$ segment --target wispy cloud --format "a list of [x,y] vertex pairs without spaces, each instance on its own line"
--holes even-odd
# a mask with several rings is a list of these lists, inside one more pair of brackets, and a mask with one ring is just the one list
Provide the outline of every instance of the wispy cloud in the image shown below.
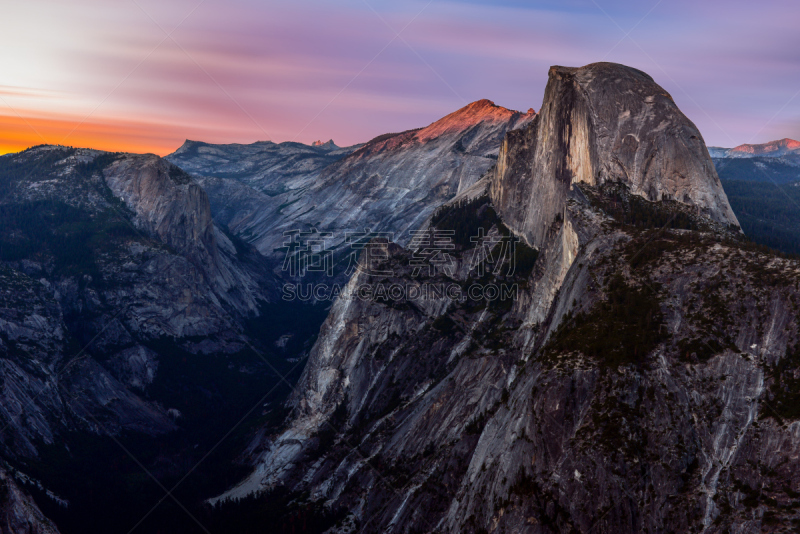
[[[137,0],[158,25],[128,0],[77,0],[70,3],[34,0],[9,4],[0,20],[0,62],[3,66],[0,114],[12,118],[18,115],[53,122],[42,132],[60,132],[63,124],[92,116],[71,135],[67,142],[130,150],[174,151],[188,136],[215,142],[248,142],[265,138],[249,114],[278,141],[291,139],[310,121],[298,141],[333,138],[342,145],[362,141],[381,133],[424,125],[464,104],[448,86],[468,100],[487,98],[516,109],[539,108],[550,64],[581,65],[603,58],[632,65],[651,73],[698,125],[709,143],[726,145],[750,139],[800,87],[800,34],[795,30],[800,8],[795,2],[662,2],[622,42],[623,33],[634,27],[656,3],[596,0],[620,25],[613,25],[593,2],[435,1],[402,33],[406,43],[392,39],[426,3],[370,0],[380,18],[360,0],[274,2],[207,0],[193,12],[198,0]],[[785,123],[800,117],[799,100],[785,107],[775,121],[760,133],[758,142],[786,133]],[[5,151],[27,139],[24,121],[4,120]],[[324,107],[362,68],[363,72],[328,108]],[[181,46],[165,39],[160,26],[170,33]],[[364,68],[385,47],[385,51]]]

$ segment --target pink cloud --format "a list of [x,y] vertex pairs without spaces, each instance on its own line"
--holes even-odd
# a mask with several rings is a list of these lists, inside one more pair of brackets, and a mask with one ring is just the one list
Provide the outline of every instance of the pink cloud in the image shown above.
[[[342,145],[359,142],[381,133],[425,125],[467,103],[484,97],[515,109],[539,108],[550,64],[580,65],[603,59],[625,63],[647,71],[672,94],[711,144],[731,145],[747,141],[779,110],[781,116],[759,134],[759,142],[790,131],[800,114],[800,98],[780,109],[800,87],[800,37],[795,27],[799,8],[793,3],[662,2],[643,20],[652,5],[623,1],[598,0],[613,21],[592,2],[549,3],[495,2],[381,2],[369,0],[380,18],[363,1],[317,2],[205,1],[184,21],[198,1],[137,0],[147,15],[133,3],[81,0],[67,4],[37,0],[13,5],[0,25],[0,58],[5,66],[3,83],[13,89],[0,88],[0,112],[10,116],[17,107],[37,116],[89,117],[93,121],[133,121],[170,127],[151,133],[160,146],[178,145],[188,136],[215,142],[245,142],[269,137],[277,141],[296,139],[303,142],[332,137]],[[180,23],[173,36],[180,46],[167,39],[160,27],[170,32]],[[408,25],[402,35],[413,50],[393,34]],[[13,87],[25,87],[28,94],[17,94]],[[619,40],[638,23],[628,39]]]

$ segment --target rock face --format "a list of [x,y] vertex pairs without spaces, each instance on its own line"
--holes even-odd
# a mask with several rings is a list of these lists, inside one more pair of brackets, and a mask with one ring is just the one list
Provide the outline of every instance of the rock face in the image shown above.
[[[680,112],[669,94],[644,73],[628,67],[609,63],[598,63],[579,68],[551,67],[542,108],[537,118],[522,132],[516,132],[504,141],[491,191],[492,198],[507,223],[518,229],[533,246],[542,247],[546,230],[560,211],[572,184],[581,183],[596,186],[609,182],[625,183],[633,193],[651,200],[671,199],[691,205],[718,222],[739,226],[728,203],[701,135],[693,123]],[[518,213],[509,212],[505,207],[512,205],[526,210]]]
[[134,222],[147,234],[156,236],[165,244],[203,268],[210,284],[221,301],[243,314],[255,312],[257,305],[256,298],[265,298],[252,275],[241,268],[231,257],[236,255],[235,247],[214,223],[207,194],[193,179],[165,160],[153,155],[127,155],[119,158],[103,171],[106,182],[114,195],[122,200],[135,214]]
[[167,158],[187,171],[204,176],[199,181],[209,193],[215,219],[246,239],[266,255],[282,260],[285,231],[302,230],[312,226],[323,232],[333,233],[329,246],[342,246],[347,232],[363,232],[367,227],[374,232],[393,232],[400,243],[408,239],[408,231],[419,228],[435,208],[471,186],[495,163],[500,142],[507,131],[525,126],[535,115],[534,111],[522,113],[502,108],[487,100],[473,103],[422,129],[380,136],[361,146],[330,150],[324,145],[311,147],[295,144],[268,145],[271,152],[256,152],[252,145],[236,150],[232,147],[198,146],[188,143]]
[[207,261],[213,262],[216,251],[213,223],[207,198],[203,191],[193,180],[159,157],[151,155],[138,156],[126,155],[115,161],[104,170],[106,182],[113,193],[135,212],[138,225],[148,233],[156,235],[166,244],[183,253],[206,255]]
[[10,475],[4,470],[0,469],[0,488],[3,497],[0,503],[0,533],[5,534],[58,534],[58,528],[48,519],[44,515],[29,495],[24,492]]
[[[131,431],[157,435],[177,429],[167,412],[170,407],[142,398],[157,375],[162,355],[148,346],[166,339],[190,352],[230,354],[242,350],[242,320],[257,313],[257,304],[270,298],[261,288],[269,285],[270,276],[253,249],[240,251],[212,221],[206,193],[183,171],[156,156],[114,155],[88,150],[43,146],[0,159],[0,183],[4,193],[0,209],[0,364],[5,378],[0,389],[0,416],[4,458],[35,457],[39,446],[54,444],[62,433],[75,430],[103,434]],[[204,336],[202,344],[190,340],[192,336]]]
[[334,143],[332,139],[328,140],[330,141],[324,142],[320,140],[313,142],[311,146],[323,148],[327,150],[337,150],[339,147]]
[[[645,73],[602,63],[578,69],[553,68],[542,112],[525,131],[507,134],[495,176],[485,178],[429,220],[433,230],[451,230],[458,244],[448,249],[450,268],[425,275],[412,268],[426,249],[383,245],[380,264],[363,266],[331,310],[290,404],[292,413],[282,433],[252,443],[253,474],[220,500],[281,488],[346,515],[330,532],[701,532],[779,532],[794,524],[800,491],[800,398],[796,390],[800,363],[800,264],[763,253],[742,242],[704,146],[694,146],[693,128]],[[415,292],[363,292],[358,288],[443,286],[466,291],[475,284],[517,287],[512,299]],[[494,238],[510,240],[515,232],[540,250],[534,264],[520,260],[536,256],[520,244],[514,270]],[[482,227],[477,241],[461,233]]]

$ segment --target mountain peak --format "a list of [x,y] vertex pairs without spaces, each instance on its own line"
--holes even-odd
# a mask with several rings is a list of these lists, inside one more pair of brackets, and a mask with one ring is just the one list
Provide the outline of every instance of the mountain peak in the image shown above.
[[719,223],[739,225],[724,193],[700,132],[677,107],[671,96],[646,73],[630,67],[613,63],[596,63],[578,68],[551,66],[542,107],[532,126],[523,131],[510,132],[503,144],[492,184],[492,197],[506,222],[535,246],[541,246],[552,223],[563,210],[569,192],[575,182],[596,186],[608,182],[619,182],[627,185],[633,193],[652,201],[669,199],[690,205]]
[[460,110],[473,109],[480,109],[495,108],[499,107],[492,101],[488,99],[480,99],[469,104]]
[[325,142],[319,140],[312,142],[311,146],[329,150],[334,150],[339,148],[331,138],[329,141]]
[[789,138],[785,138],[778,142],[785,144],[783,145],[793,150],[795,149],[799,149],[800,147],[800,142]]
[[191,151],[196,150],[197,148],[206,144],[205,142],[186,139],[184,142],[172,155],[177,155],[184,154]]
[[497,105],[493,101],[486,99],[481,99],[465,106],[422,129],[417,134],[417,140],[426,141],[445,134],[464,131],[477,124],[484,122],[498,123],[511,121],[517,123],[524,119],[530,119],[535,113],[531,108],[527,114],[515,110],[511,110]]

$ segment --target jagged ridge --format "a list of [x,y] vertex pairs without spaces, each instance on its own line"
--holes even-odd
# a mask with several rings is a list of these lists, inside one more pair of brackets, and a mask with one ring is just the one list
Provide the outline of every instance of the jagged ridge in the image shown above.
[[[329,244],[332,249],[343,244],[346,232],[394,231],[397,241],[404,242],[410,230],[419,228],[435,208],[473,185],[495,162],[500,141],[509,130],[522,127],[535,116],[533,110],[523,113],[506,109],[486,99],[468,105],[424,128],[379,136],[363,145],[324,153],[317,147],[286,143],[261,147],[257,159],[255,148],[207,145],[182,149],[167,158],[191,172],[215,177],[200,178],[200,182],[209,192],[215,218],[252,243],[265,255],[282,260],[283,232],[312,226],[335,234]],[[266,157],[269,150],[275,157]]]

